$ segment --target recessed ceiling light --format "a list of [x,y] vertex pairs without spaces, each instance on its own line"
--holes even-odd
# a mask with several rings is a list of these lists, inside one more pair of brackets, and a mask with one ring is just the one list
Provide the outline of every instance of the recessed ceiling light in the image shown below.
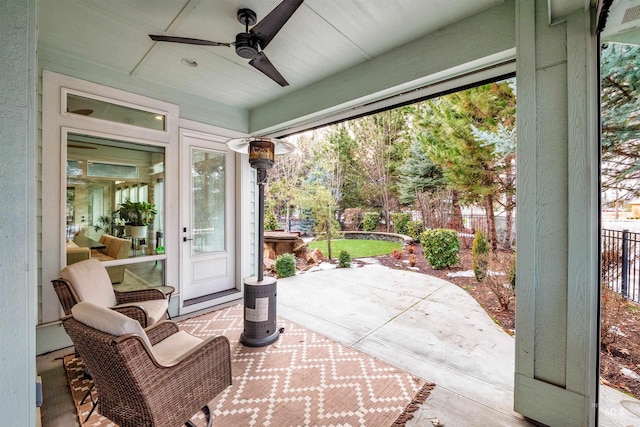
[[195,60],[188,58],[182,58],[181,61],[184,64],[190,67],[197,67],[198,65],[198,64]]

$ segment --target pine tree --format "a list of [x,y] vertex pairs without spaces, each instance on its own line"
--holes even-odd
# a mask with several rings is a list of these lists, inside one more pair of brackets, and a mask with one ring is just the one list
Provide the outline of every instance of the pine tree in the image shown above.
[[440,201],[440,194],[444,189],[445,182],[442,174],[442,170],[429,159],[424,152],[421,145],[418,141],[414,141],[409,150],[409,155],[400,169],[400,202],[404,204],[415,205],[420,209],[423,221],[423,225],[435,228],[435,222],[432,217],[435,210],[435,202]]
[[601,54],[601,103],[602,125],[602,161],[603,189],[614,189],[619,191],[620,198],[626,198],[638,196],[638,189],[640,182],[640,46],[626,45],[610,43],[604,45]]
[[515,115],[515,96],[508,81],[503,81],[484,85],[440,97],[418,106],[417,124],[421,131],[418,136],[425,152],[433,163],[441,167],[448,186],[458,192],[462,203],[469,204],[482,203],[487,214],[492,249],[497,249],[497,235],[495,225],[494,206],[501,193],[499,182],[502,171],[499,161],[500,157],[492,145],[478,141],[473,134],[474,129],[484,131],[497,131],[499,123],[508,128],[512,126]]

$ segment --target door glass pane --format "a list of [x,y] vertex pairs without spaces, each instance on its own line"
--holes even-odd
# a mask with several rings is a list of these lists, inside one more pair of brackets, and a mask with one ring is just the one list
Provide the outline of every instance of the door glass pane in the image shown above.
[[[164,179],[164,148],[70,133],[67,138],[66,224],[67,264],[91,257],[103,261],[110,261],[165,253],[163,248],[159,251],[164,230],[164,187],[156,185]],[[144,202],[153,206],[156,212],[155,219],[150,216],[144,221],[132,222],[133,217],[121,208],[127,202]],[[126,283],[129,276],[133,277],[128,266],[126,275],[111,275],[113,283]],[[124,265],[119,271],[125,271]],[[117,241],[118,245],[110,244]]]
[[192,255],[222,251],[225,249],[225,154],[216,152],[197,149],[192,150],[192,206],[193,228]]

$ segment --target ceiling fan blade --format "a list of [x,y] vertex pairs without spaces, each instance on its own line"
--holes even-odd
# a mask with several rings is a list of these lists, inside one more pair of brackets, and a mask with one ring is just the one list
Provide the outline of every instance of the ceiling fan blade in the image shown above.
[[225,43],[206,40],[192,38],[178,37],[171,36],[153,35],[149,35],[150,38],[155,41],[167,42],[187,44],[195,45],[208,46],[225,46],[230,47],[232,43]]
[[249,32],[255,36],[259,40],[260,46],[263,50],[265,48],[298,8],[303,2],[303,0],[284,0],[251,29]]
[[70,112],[76,114],[88,116],[92,114],[93,114],[94,110],[92,109],[88,109],[88,108],[86,109],[80,109],[69,111]]
[[260,52],[248,63],[257,69],[276,82],[281,86],[288,86],[289,84],[273,65],[264,53]]
[[88,146],[84,145],[80,145],[69,143],[67,145],[68,148],[86,149],[90,149],[93,150],[98,148],[96,147]]

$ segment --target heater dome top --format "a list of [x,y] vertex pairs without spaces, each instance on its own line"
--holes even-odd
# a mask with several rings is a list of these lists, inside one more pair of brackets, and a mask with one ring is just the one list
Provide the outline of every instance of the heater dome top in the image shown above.
[[244,137],[240,138],[235,138],[228,141],[226,143],[231,150],[244,154],[248,154],[251,142],[271,142],[274,146],[274,154],[278,155],[290,153],[296,149],[296,145],[293,143],[282,139],[263,137]]

